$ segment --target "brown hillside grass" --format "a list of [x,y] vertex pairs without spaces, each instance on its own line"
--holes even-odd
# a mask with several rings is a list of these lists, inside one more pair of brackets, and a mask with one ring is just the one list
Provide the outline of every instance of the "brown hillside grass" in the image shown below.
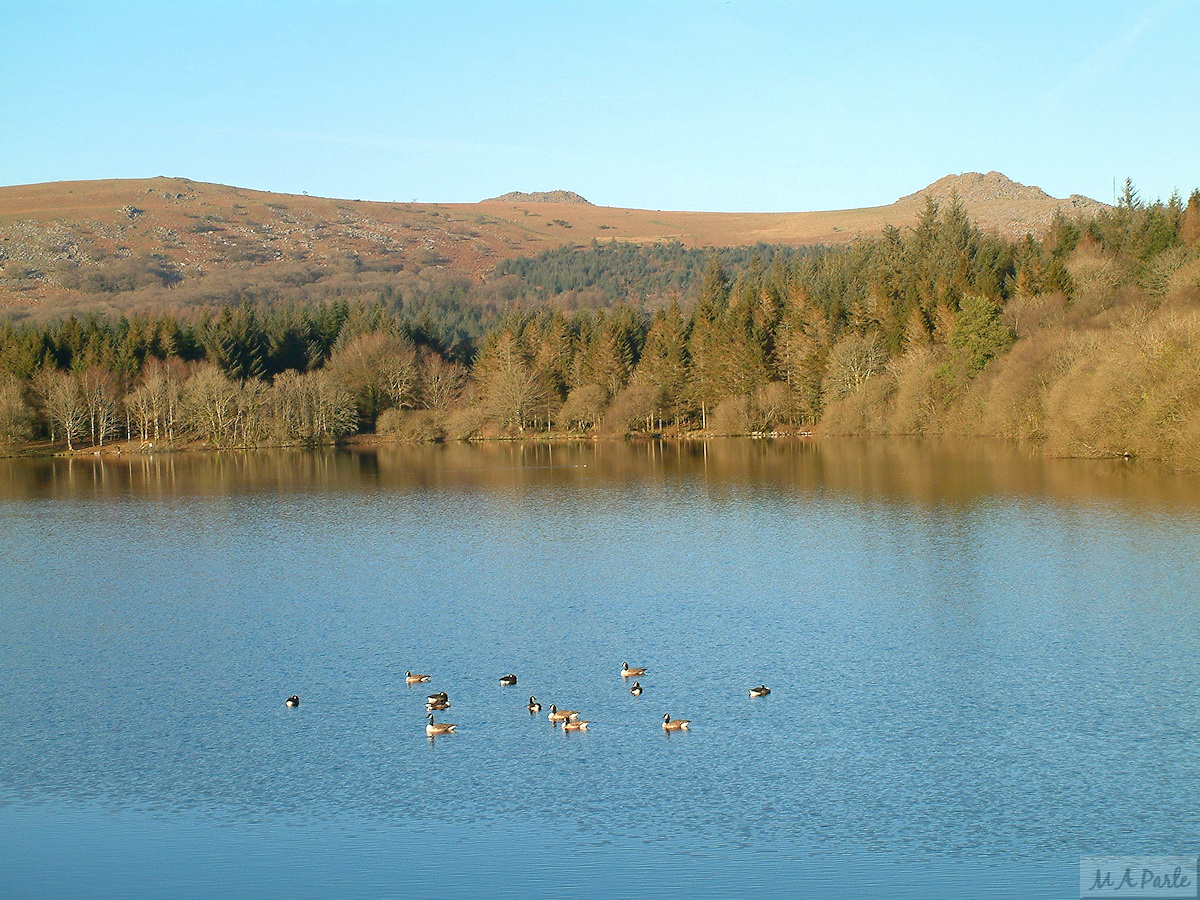
[[[485,282],[499,261],[559,247],[614,240],[642,243],[678,240],[688,247],[718,246],[839,244],[915,223],[924,202],[922,191],[889,205],[849,210],[781,213],[717,213],[632,209],[565,203],[487,201],[473,204],[387,203],[270,193],[161,176],[149,179],[69,182],[0,187],[0,306],[16,311],[42,306],[103,312],[127,309],[136,289],[102,297],[73,285],[101,266],[109,271],[124,259],[134,275],[148,258],[165,260],[183,279],[221,274],[250,284],[273,278],[302,278],[314,266],[376,269],[412,273],[433,270]],[[1044,229],[1055,209],[1071,205],[993,174],[986,176],[953,176],[930,187],[939,198],[961,185],[969,214],[983,228],[1016,235]]]

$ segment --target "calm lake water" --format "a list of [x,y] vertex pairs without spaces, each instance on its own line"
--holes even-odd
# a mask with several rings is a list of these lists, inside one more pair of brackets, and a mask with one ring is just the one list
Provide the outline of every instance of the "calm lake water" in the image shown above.
[[[1081,855],[1197,855],[1200,823],[1200,481],[1113,462],[1047,461],[990,445],[933,446],[899,442],[447,446],[86,460],[0,460],[0,897],[422,897],[474,891],[485,896],[1077,897]],[[584,711],[592,730],[566,734],[524,709],[529,697]],[[427,740],[424,696],[447,690],[457,735]],[[642,697],[631,696],[618,672],[623,661],[648,668]],[[662,713],[693,720],[690,733],[663,734]],[[405,670],[432,673],[431,684],[406,687]],[[746,690],[763,681],[774,693],[751,701]]]

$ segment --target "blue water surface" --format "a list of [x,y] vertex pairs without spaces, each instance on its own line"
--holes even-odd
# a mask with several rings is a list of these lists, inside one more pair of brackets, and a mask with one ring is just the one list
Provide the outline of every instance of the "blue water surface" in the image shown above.
[[[1076,897],[1080,856],[1195,855],[1200,828],[1200,520],[1196,486],[1184,478],[1105,464],[1041,460],[1006,451],[728,442],[706,446],[452,447],[0,463],[0,896],[407,897],[473,891],[489,896],[682,896]],[[529,696],[584,712],[591,730],[566,734],[525,710]],[[448,691],[458,734],[427,740],[424,698],[432,690]],[[632,697],[619,673],[623,660],[648,668],[642,697]],[[689,733],[664,734],[661,715],[692,719]],[[405,670],[431,673],[429,685],[406,686]],[[767,699],[746,696],[761,681],[774,689]]]

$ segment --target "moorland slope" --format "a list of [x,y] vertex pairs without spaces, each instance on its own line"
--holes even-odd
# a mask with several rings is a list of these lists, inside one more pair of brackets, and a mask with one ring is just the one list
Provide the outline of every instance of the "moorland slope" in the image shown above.
[[[411,276],[425,270],[458,275],[477,283],[485,281],[501,261],[559,248],[613,240],[640,243],[681,242],[685,247],[774,245],[836,245],[915,224],[928,196],[943,202],[956,195],[978,227],[1011,238],[1045,232],[1058,209],[1072,215],[1096,213],[1104,205],[1078,196],[1060,200],[994,172],[948,176],[889,205],[857,209],[787,213],[721,213],[628,209],[593,205],[572,192],[514,193],[473,204],[367,202],[263,192],[178,178],[68,182],[0,187],[0,306],[11,313],[43,316],[80,310],[123,311],[135,305],[139,287],[168,287],[218,276],[222,282],[302,283],[337,271],[407,272]],[[195,302],[196,293],[180,292],[177,304]]]

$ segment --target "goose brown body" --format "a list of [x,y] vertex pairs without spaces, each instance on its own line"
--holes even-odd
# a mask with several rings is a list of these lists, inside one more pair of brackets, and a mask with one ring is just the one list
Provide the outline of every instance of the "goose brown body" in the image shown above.
[[580,714],[575,710],[558,710],[554,703],[550,707],[548,717],[549,721],[556,724],[562,722],[567,721],[573,718],[578,718]]

